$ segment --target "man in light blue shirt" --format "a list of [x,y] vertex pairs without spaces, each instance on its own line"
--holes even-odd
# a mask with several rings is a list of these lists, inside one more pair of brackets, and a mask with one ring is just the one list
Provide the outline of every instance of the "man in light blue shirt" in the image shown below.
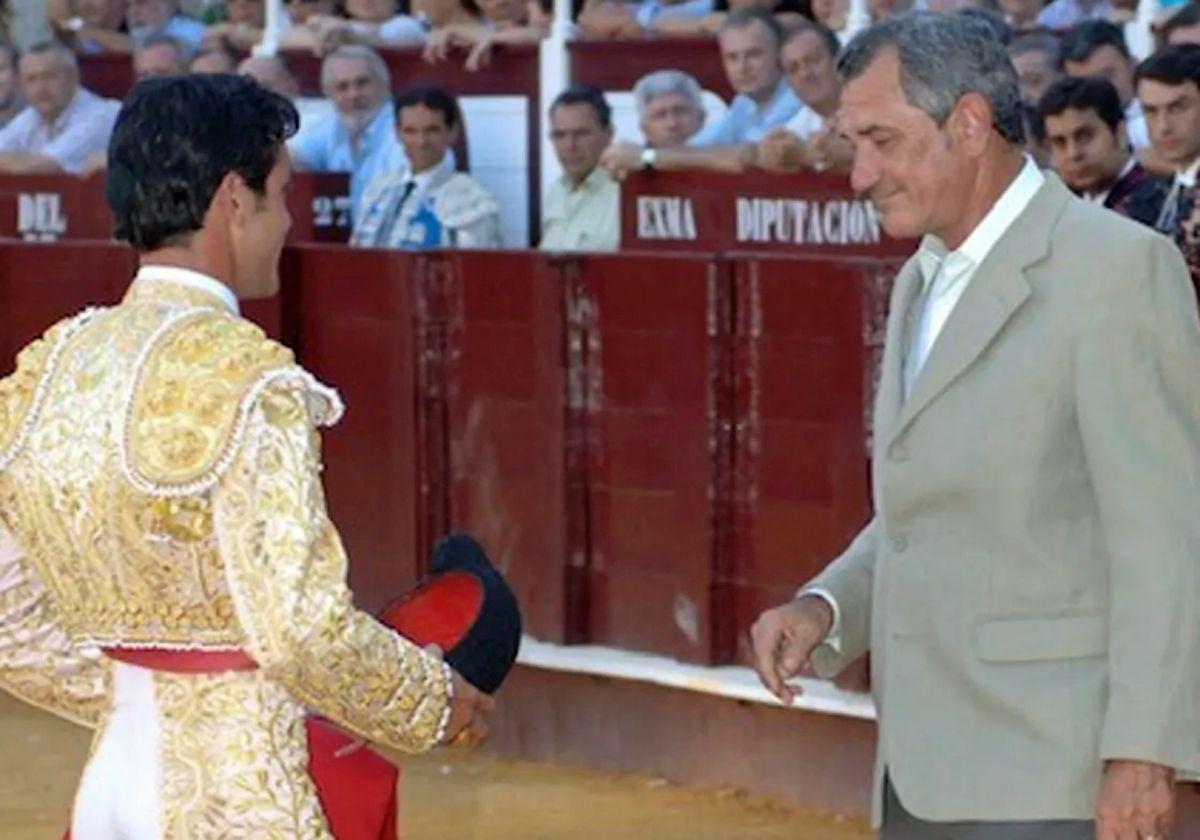
[[335,112],[306,126],[288,143],[293,163],[298,169],[310,171],[349,171],[352,214],[356,213],[364,188],[379,174],[404,168],[407,163],[395,133],[394,115],[389,105],[390,75],[386,65],[377,53],[368,47],[353,45],[338,48],[326,58],[322,66],[322,91],[334,104]]
[[1114,4],[1108,0],[1055,0],[1038,13],[1037,22],[1039,26],[1053,30],[1064,30],[1086,20],[1107,18],[1115,9]]
[[91,157],[106,148],[121,102],[102,98],[80,87],[75,53],[57,42],[46,42],[29,48],[21,58],[18,65],[21,84],[28,106],[0,131],[0,172],[16,174],[82,172]]
[[173,0],[128,0],[128,18],[131,38],[135,49],[139,47],[152,37],[161,35],[170,37],[182,44],[190,51],[197,51],[205,35],[205,26],[197,20],[178,14],[177,2]]
[[728,109],[721,118],[710,123],[688,142],[694,146],[730,146],[759,142],[773,128],[784,125],[800,111],[803,104],[791,89],[783,75],[780,54],[782,30],[771,13],[755,8],[738,10],[729,14],[718,35],[721,57],[729,81],[736,94]]

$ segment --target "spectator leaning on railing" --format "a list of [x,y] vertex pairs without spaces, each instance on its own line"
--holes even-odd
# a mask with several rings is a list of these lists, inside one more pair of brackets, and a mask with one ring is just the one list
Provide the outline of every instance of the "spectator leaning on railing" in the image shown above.
[[1131,144],[1138,150],[1149,145],[1146,123],[1134,89],[1134,64],[1127,46],[1122,28],[1116,24],[1106,20],[1087,20],[1076,25],[1064,34],[1060,47],[1060,67],[1065,75],[1074,77],[1099,76],[1108,80],[1114,85],[1125,109],[1126,126]]
[[191,52],[199,48],[204,37],[205,29],[204,25],[198,21],[180,14],[175,0],[128,0],[128,21],[130,34],[135,48],[154,35],[163,34],[174,38],[179,41]]
[[781,51],[781,57],[788,84],[805,105],[785,126],[771,131],[759,144],[756,157],[757,165],[765,169],[787,171],[810,168],[819,170],[848,167],[853,157],[852,149],[846,141],[830,129],[830,123],[837,111],[840,100],[841,84],[836,72],[836,59],[840,46],[836,34],[821,25],[807,22],[787,31]]
[[500,45],[536,44],[548,35],[550,19],[537,0],[477,0],[481,16],[479,23],[453,23],[445,25],[431,32],[425,54],[426,60],[435,63],[446,59],[452,48],[458,47],[467,50],[465,66],[468,70],[477,71],[489,65],[493,48]]
[[185,47],[177,40],[167,35],[155,35],[143,42],[133,53],[133,64],[135,76],[138,80],[160,76],[177,75],[187,72],[189,54]]
[[307,126],[288,143],[294,165],[300,170],[349,172],[352,207],[358,207],[364,189],[379,173],[403,167],[403,154],[395,137],[393,112],[389,102],[390,74],[379,54],[365,46],[349,45],[338,49],[326,57],[322,65],[321,90],[333,103],[336,112]]
[[18,65],[21,84],[28,107],[0,131],[0,173],[79,173],[86,167],[89,156],[106,148],[120,106],[119,102],[99,97],[79,85],[78,69],[74,53],[57,42],[45,42],[33,46],[22,55]]
[[1063,78],[1050,87],[1039,103],[1039,111],[1044,123],[1052,168],[1069,188],[1082,198],[1099,204],[1145,225],[1153,226],[1159,217],[1166,195],[1166,185],[1145,170],[1130,151],[1125,125],[1125,117],[1115,87],[1105,79],[1092,78]]
[[206,46],[241,52],[249,51],[261,40],[265,23],[265,0],[223,0],[218,4],[210,7],[206,21],[207,25],[203,41]]
[[426,27],[419,19],[399,12],[397,0],[347,0],[345,7],[348,17],[326,14],[310,16],[303,28],[298,28],[285,39],[288,46],[309,47],[322,56],[346,44],[359,44],[377,48],[420,45],[426,42]]
[[15,47],[10,41],[0,40],[0,128],[4,127],[16,117],[25,106],[20,90],[17,73],[17,52]]
[[48,0],[46,7],[47,20],[55,37],[80,54],[90,54],[106,52],[128,53],[131,49],[131,41],[126,20],[126,0]]
[[1007,51],[1017,73],[1019,88],[1023,102],[1030,105],[1036,105],[1045,92],[1061,74],[1058,65],[1059,41],[1053,34],[1046,32],[1031,32],[1018,36],[1009,44]]
[[800,111],[802,104],[791,89],[783,75],[780,59],[780,47],[783,33],[772,15],[757,10],[746,10],[731,14],[719,33],[718,40],[722,60],[728,80],[736,95],[723,116],[705,126],[689,143],[696,146],[733,146],[738,144],[759,142],[773,127],[785,124]]
[[837,111],[840,90],[835,64],[838,47],[836,35],[821,25],[806,21],[785,33],[780,53],[786,73],[782,82],[800,105],[789,121],[768,130],[757,142],[745,141],[726,146],[698,147],[693,144],[683,147],[642,147],[629,143],[616,143],[605,152],[601,163],[612,178],[620,180],[629,172],[641,168],[654,168],[667,171],[700,169],[738,173],[754,166],[776,171],[794,171],[804,168],[841,168],[848,165],[852,155],[847,143],[828,129],[828,121]]
[[592,86],[574,85],[559,95],[550,108],[551,141],[564,173],[550,186],[543,208],[543,232],[540,249],[552,251],[611,251],[618,249],[620,238],[620,189],[599,164],[604,149],[611,144],[613,133],[610,108],[602,91]]
[[365,190],[350,242],[354,246],[408,249],[451,248],[495,248],[501,246],[499,207],[495,199],[467,173],[456,172],[452,147],[462,132],[461,112],[455,100],[439,88],[423,87],[403,92],[395,101],[396,129],[409,166],[402,171],[381,173]]

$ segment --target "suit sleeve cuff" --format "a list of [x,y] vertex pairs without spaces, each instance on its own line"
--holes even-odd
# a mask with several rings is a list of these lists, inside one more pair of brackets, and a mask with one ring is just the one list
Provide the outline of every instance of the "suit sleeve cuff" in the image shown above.
[[833,613],[833,623],[829,625],[829,631],[820,646],[832,649],[833,653],[841,655],[841,611],[838,607],[838,601],[829,590],[823,587],[805,587],[796,594],[797,598],[802,598],[806,595],[814,595],[829,605],[829,611]]

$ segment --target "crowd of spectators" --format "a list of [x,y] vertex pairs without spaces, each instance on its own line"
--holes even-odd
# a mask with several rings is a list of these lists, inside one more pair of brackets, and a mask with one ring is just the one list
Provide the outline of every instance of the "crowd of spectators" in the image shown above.
[[[854,22],[847,0],[584,0],[577,4],[576,36],[593,38],[708,37],[733,97],[719,108],[693,75],[668,66],[642,77],[631,90],[638,136],[618,136],[609,92],[578,84],[562,92],[548,108],[549,141],[563,174],[545,187],[539,242],[549,250],[612,250],[619,246],[619,182],[638,169],[764,172],[848,170],[853,150],[834,122],[841,91],[835,64],[840,48],[861,24],[918,8],[976,18],[1007,46],[1022,94],[1028,153],[1082,196],[1176,237],[1200,273],[1200,203],[1193,199],[1200,163],[1200,7],[1192,0],[1167,6],[1148,39],[1137,36],[1134,3],[1124,0],[866,0],[866,21]],[[51,39],[21,51],[0,41],[0,173],[89,173],[99,169],[118,104],[80,86],[79,56],[128,52],[136,78],[179,73],[242,73],[297,104],[302,128],[288,145],[297,170],[349,172],[353,246],[394,248],[499,247],[506,208],[468,171],[465,119],[454,91],[408,85],[392,77],[379,49],[398,46],[417,47],[427,62],[465,61],[468,69],[485,73],[495,45],[538,42],[550,30],[546,4],[529,0],[44,0]],[[288,50],[313,51],[321,59],[319,96],[304,96],[287,60]],[[282,28],[272,38],[285,52],[254,50],[268,34],[267,3],[282,2]]]

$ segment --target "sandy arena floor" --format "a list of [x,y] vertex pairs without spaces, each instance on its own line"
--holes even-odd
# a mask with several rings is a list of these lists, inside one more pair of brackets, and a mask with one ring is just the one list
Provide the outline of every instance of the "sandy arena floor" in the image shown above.
[[[583,770],[501,760],[483,753],[444,753],[408,761],[402,794],[406,805],[402,827],[406,840],[445,838],[456,840],[578,840],[621,837],[677,840],[847,840],[871,836],[864,826],[835,819],[807,815],[766,800],[747,797],[732,791],[696,791],[672,786],[661,780],[614,776]],[[65,826],[74,785],[87,748],[88,733],[0,695],[0,836],[6,840],[46,840],[58,837]]]

